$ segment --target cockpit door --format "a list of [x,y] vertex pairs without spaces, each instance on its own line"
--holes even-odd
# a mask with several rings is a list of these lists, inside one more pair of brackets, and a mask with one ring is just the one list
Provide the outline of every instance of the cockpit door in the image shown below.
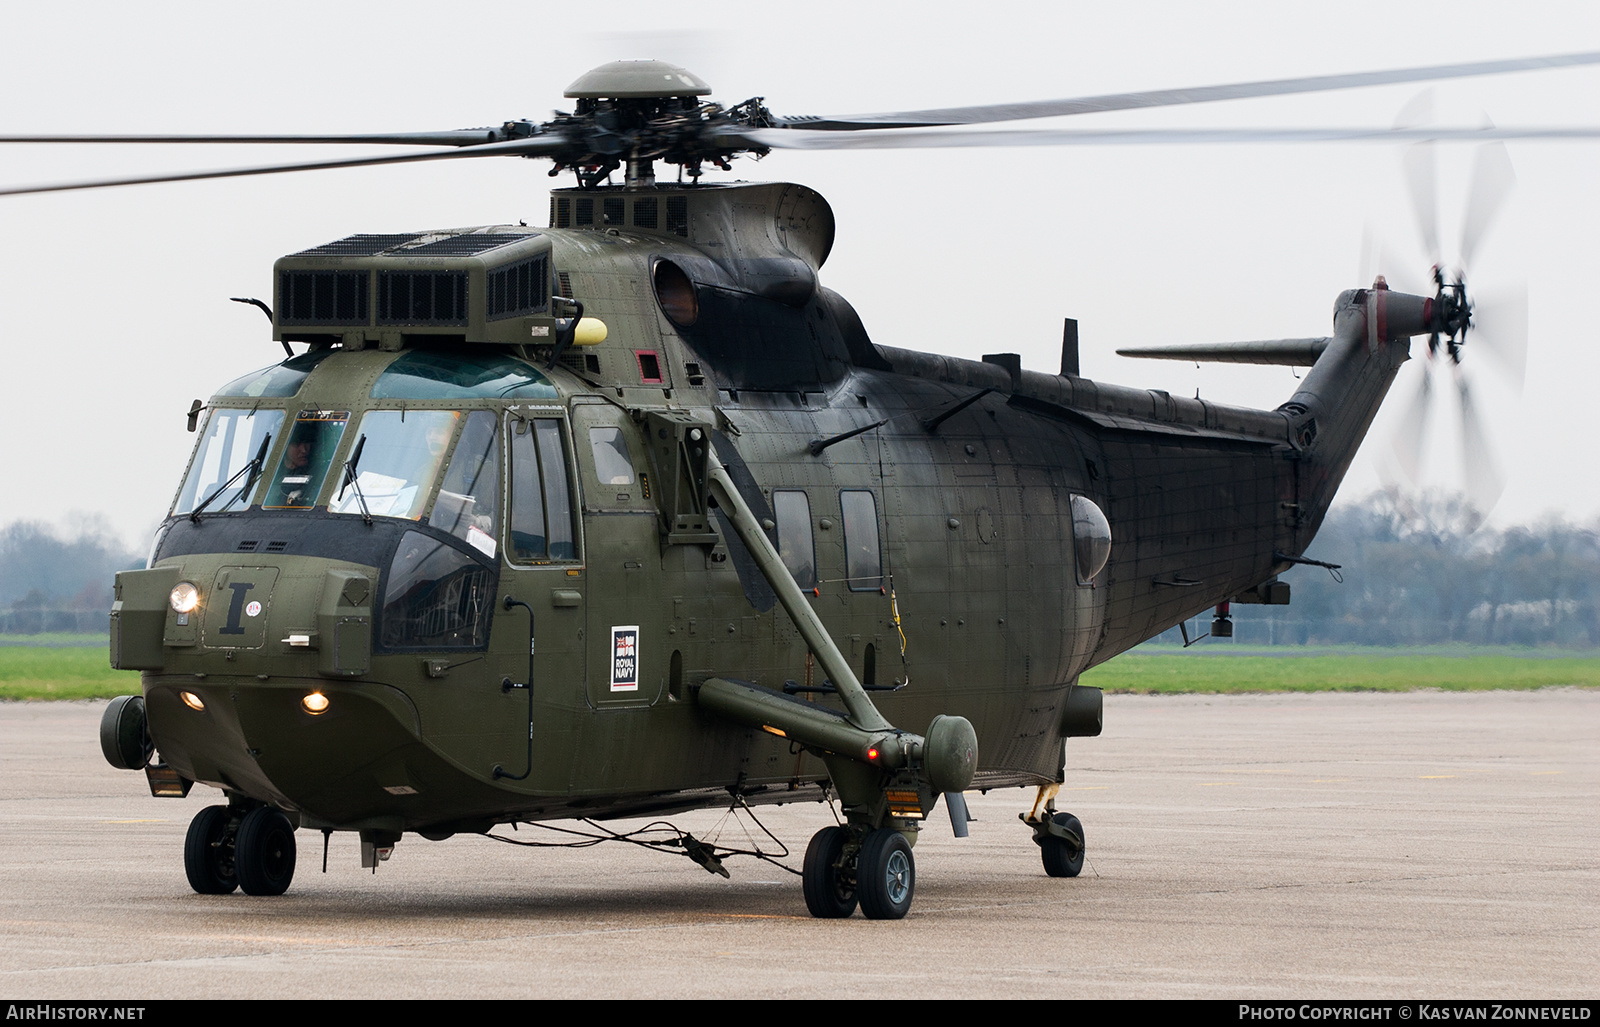
[[525,407],[508,410],[503,425],[507,471],[505,527],[501,537],[503,564],[490,647],[494,673],[522,685],[529,677],[529,609],[504,607],[505,595],[528,605],[532,611],[533,624],[535,709],[546,704],[569,708],[582,705],[581,692],[585,674],[585,608],[587,587],[582,528],[573,476],[572,450],[566,417],[560,407]]
[[573,399],[572,418],[581,486],[591,595],[588,606],[588,700],[595,709],[647,707],[658,701],[668,674],[668,624],[663,616],[662,559],[658,511],[651,495],[647,455],[638,425],[623,410],[590,396]]

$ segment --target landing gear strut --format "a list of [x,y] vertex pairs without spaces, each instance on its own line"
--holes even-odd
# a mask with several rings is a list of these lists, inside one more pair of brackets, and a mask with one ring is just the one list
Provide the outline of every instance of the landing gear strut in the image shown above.
[[890,828],[878,828],[859,835],[840,825],[819,830],[808,847],[803,869],[803,888],[808,910],[816,918],[848,918],[859,904],[866,918],[880,920],[904,918],[912,904],[915,882],[915,866],[910,844],[901,832]]

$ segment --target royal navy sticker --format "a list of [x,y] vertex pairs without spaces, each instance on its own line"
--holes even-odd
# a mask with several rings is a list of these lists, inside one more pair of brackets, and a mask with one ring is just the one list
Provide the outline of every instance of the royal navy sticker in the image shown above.
[[638,626],[613,626],[612,633],[611,691],[638,691]]

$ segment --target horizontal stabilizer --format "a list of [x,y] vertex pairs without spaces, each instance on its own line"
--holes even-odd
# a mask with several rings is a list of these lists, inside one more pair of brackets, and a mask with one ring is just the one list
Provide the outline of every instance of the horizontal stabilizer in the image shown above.
[[1118,355],[1137,358],[1295,366],[1312,366],[1328,346],[1330,339],[1323,337],[1220,343],[1197,344],[1117,349]]

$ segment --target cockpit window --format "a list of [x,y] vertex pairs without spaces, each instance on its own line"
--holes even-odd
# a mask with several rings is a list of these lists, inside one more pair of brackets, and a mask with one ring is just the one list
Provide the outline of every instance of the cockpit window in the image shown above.
[[275,398],[292,396],[296,394],[304,380],[314,368],[333,352],[332,348],[298,355],[272,366],[256,371],[232,381],[218,390],[217,396],[230,397],[262,397]]
[[560,422],[554,418],[513,419],[510,439],[511,465],[509,488],[511,498],[510,529],[507,542],[509,559],[521,564],[577,559],[574,525],[574,505],[569,483],[566,453]]
[[349,411],[303,410],[298,413],[279,464],[263,502],[264,507],[270,509],[308,509],[314,504],[330,465],[349,417]]
[[461,416],[461,412],[445,410],[410,411],[381,410],[367,412],[361,419],[358,435],[347,459],[355,473],[354,483],[346,485],[342,468],[329,504],[330,512],[361,515],[364,511],[370,515],[419,519]]
[[371,391],[372,398],[439,399],[492,398],[555,399],[558,393],[546,377],[529,364],[508,356],[471,354],[462,355],[414,349],[392,362],[377,379]]
[[213,410],[173,509],[173,515],[187,514],[210,499],[205,508],[210,512],[219,512],[248,501],[246,487],[255,484],[246,468],[261,449],[262,443],[277,435],[284,416],[281,410],[246,410],[219,408]]
[[430,516],[430,524],[462,539],[492,559],[496,556],[500,469],[498,418],[493,412],[478,410],[468,414],[458,443],[446,471]]
[[380,644],[387,648],[446,648],[482,646],[486,641],[494,603],[494,571],[447,544],[418,532],[406,531],[388,568],[380,630]]
[[625,436],[619,428],[612,426],[596,426],[589,429],[591,448],[597,480],[602,484],[613,485],[627,485],[635,482],[635,474],[633,464]]

